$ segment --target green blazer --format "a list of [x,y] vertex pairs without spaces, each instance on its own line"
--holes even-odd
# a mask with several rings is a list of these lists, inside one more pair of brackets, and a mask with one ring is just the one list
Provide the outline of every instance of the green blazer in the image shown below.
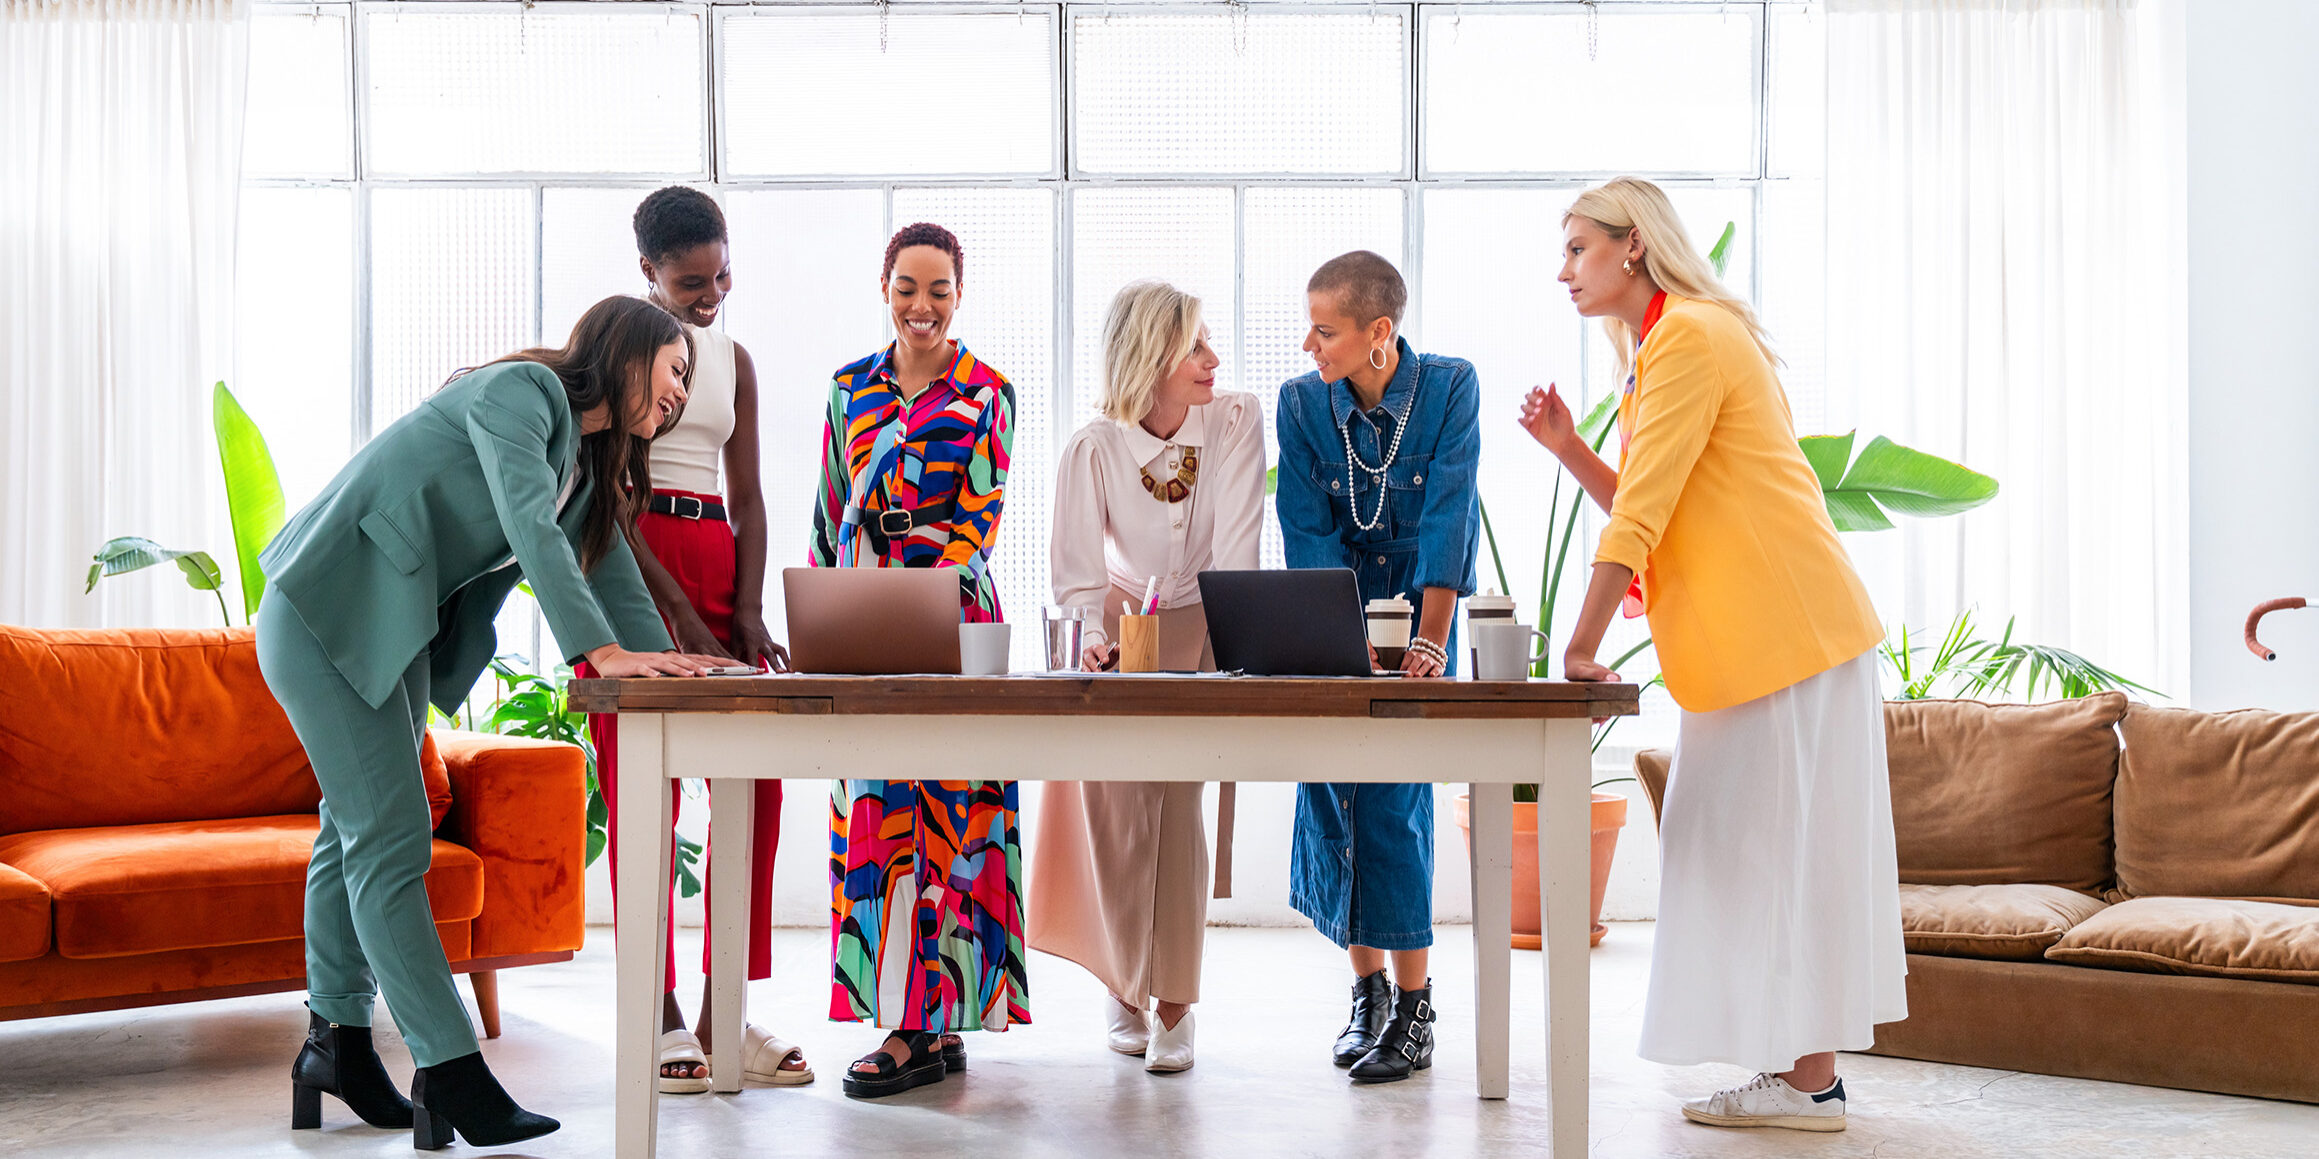
[[568,661],[610,642],[638,652],[673,648],[625,538],[618,537],[592,574],[583,574],[577,557],[593,481],[582,481],[558,516],[558,497],[578,469],[579,423],[555,374],[536,362],[488,365],[453,381],[366,444],[311,503],[290,519],[261,556],[275,598],[287,599],[358,694],[374,707],[381,705],[422,651],[430,654],[430,700],[448,713],[463,701],[498,648],[495,619],[511,589],[526,579]]

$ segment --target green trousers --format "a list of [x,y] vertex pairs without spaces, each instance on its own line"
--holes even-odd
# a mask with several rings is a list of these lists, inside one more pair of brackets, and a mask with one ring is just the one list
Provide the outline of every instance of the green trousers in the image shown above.
[[286,598],[269,587],[257,617],[257,650],[261,671],[307,753],[321,789],[320,826],[311,857],[305,903],[305,933],[310,1008],[333,1023],[369,1027],[375,997],[381,989],[416,1065],[431,1066],[480,1050],[456,990],[430,910],[424,879],[431,862],[433,828],[419,758],[428,705],[429,657],[422,651],[384,702],[374,709],[355,692]]

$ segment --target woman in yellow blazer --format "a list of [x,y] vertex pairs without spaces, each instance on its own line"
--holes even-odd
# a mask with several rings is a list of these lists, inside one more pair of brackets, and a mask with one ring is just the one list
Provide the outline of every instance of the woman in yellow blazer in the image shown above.
[[1614,471],[1577,436],[1569,409],[1552,389],[1532,391],[1521,420],[1608,513],[1588,591],[1564,659],[1570,680],[1616,680],[1595,658],[1606,627],[1637,579],[1665,682],[1683,713],[1661,820],[1662,890],[1640,1055],[1673,1065],[1726,1061],[1763,1072],[1747,1084],[1683,1104],[1685,1117],[1711,1125],[1837,1131],[1845,1126],[1845,1097],[1832,1052],[1870,1047],[1875,1024],[1905,1018],[1905,971],[1877,658],[1882,627],[1826,512],[1817,478],[1800,451],[1771,349],[1751,308],[1717,281],[1657,186],[1624,177],[1583,193],[1565,216],[1564,282],[1581,316],[1603,317],[1625,381],[1619,412],[1622,460]]

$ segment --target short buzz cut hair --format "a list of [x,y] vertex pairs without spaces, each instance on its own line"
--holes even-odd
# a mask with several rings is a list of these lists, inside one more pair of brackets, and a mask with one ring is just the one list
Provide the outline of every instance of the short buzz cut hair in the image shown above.
[[1407,302],[1407,288],[1402,276],[1391,262],[1373,251],[1357,250],[1329,259],[1314,272],[1307,284],[1308,292],[1337,292],[1345,308],[1357,322],[1365,325],[1380,317],[1387,318],[1398,328]]

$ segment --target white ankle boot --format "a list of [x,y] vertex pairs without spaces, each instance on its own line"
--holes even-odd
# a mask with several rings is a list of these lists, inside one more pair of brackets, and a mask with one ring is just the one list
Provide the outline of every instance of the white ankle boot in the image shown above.
[[1174,1027],[1170,1028],[1155,1014],[1151,1020],[1151,1031],[1147,1056],[1147,1071],[1155,1073],[1172,1073],[1189,1069],[1194,1061],[1195,1015],[1188,1008]]
[[1106,1043],[1111,1050],[1125,1055],[1140,1056],[1145,1054],[1150,1044],[1151,1032],[1146,1015],[1142,1010],[1129,1008],[1113,997],[1107,999],[1109,1007],[1109,1022]]

